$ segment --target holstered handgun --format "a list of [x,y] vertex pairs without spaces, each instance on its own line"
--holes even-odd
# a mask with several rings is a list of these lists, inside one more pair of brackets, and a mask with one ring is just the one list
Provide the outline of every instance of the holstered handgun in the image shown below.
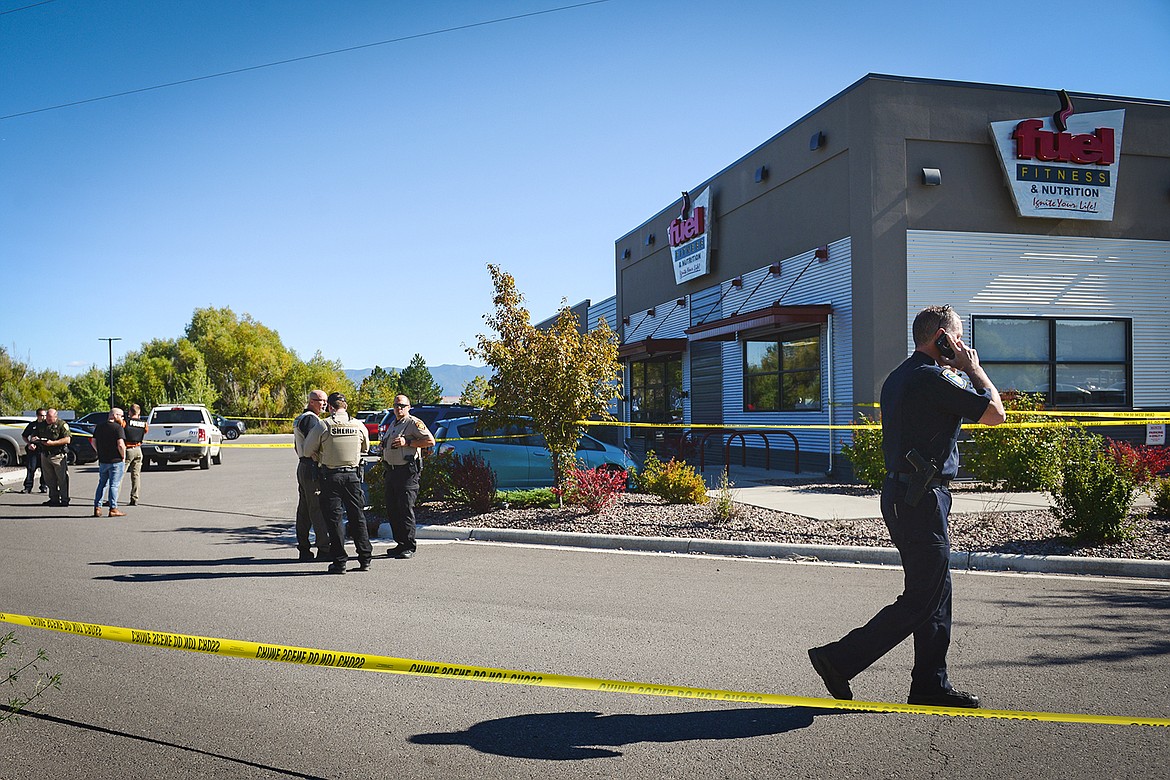
[[916,469],[910,475],[907,490],[903,502],[912,507],[916,507],[928,488],[931,481],[938,472],[938,467],[924,457],[915,449],[911,449],[904,457]]

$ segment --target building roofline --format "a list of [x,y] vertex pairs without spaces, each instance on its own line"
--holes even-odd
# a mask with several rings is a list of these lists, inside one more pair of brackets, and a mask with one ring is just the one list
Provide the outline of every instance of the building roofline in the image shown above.
[[[790,123],[786,127],[756,146],[716,173],[697,184],[688,191],[694,192],[701,190],[754,154],[794,129],[798,125],[863,85],[871,81],[883,81],[940,86],[1052,95],[1059,89],[995,84],[982,82],[975,82],[869,73],[862,77]],[[1170,101],[1162,100],[1105,95],[1082,92],[1068,92],[1070,97],[1164,107],[1170,107]],[[633,229],[615,239],[615,245],[638,233],[649,224],[674,207],[674,199],[669,204]]]

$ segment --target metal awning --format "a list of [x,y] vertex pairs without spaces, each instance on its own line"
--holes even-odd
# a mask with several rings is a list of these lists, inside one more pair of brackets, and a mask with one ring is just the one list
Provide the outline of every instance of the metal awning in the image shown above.
[[674,354],[680,354],[684,352],[688,343],[688,338],[649,338],[621,345],[618,354],[619,361],[628,362],[646,360],[651,358]]
[[786,306],[775,304],[765,308],[738,314],[718,320],[693,326],[685,331],[689,341],[734,341],[740,334],[750,331],[765,333],[799,325],[826,323],[833,307],[828,304]]

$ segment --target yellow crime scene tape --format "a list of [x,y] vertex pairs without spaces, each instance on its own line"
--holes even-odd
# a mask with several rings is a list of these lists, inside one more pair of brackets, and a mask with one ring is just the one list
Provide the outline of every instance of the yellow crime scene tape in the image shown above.
[[246,641],[113,626],[0,612],[0,622],[162,649],[178,650],[230,657],[324,667],[452,679],[468,682],[485,682],[627,694],[869,712],[886,712],[995,719],[1160,727],[1170,727],[1170,718],[1152,718],[1087,714],[937,707],[881,702],[854,701],[657,684],[487,667]]

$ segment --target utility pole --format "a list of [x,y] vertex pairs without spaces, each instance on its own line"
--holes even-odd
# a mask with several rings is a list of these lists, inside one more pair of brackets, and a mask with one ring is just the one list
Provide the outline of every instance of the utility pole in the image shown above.
[[112,355],[112,345],[113,341],[121,340],[120,336],[112,338],[101,338],[97,339],[107,341],[109,350],[109,407],[113,409],[114,403],[113,374],[112,368],[113,366]]

